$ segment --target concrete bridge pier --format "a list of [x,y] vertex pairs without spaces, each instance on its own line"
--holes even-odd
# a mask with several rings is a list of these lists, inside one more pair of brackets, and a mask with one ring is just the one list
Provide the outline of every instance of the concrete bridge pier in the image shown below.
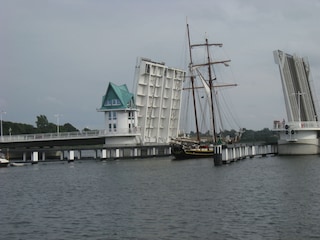
[[214,152],[213,156],[214,160],[214,164],[215,166],[219,166],[222,165],[223,161],[222,160],[222,154],[223,156],[222,152],[223,148],[222,150],[222,145],[217,145],[215,146],[214,147]]
[[31,157],[32,155],[31,159],[32,163],[37,163],[38,161],[38,152],[32,152],[32,153]]
[[69,150],[68,155],[68,162],[74,161],[75,154],[74,150]]
[[251,151],[250,158],[252,158],[256,155],[255,146],[251,146]]
[[119,158],[120,156],[120,149],[115,149],[115,158]]
[[141,154],[141,150],[137,148],[134,148],[134,157],[140,156]]
[[106,149],[102,149],[101,154],[101,159],[106,159],[107,157],[107,150]]
[[223,158],[226,163],[230,162],[229,157],[229,149],[224,149],[226,150],[222,152],[222,156],[223,154],[222,158],[222,160]]

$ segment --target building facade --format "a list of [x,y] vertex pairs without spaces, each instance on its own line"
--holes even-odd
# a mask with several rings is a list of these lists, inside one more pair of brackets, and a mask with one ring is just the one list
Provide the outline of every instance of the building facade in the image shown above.
[[140,133],[139,129],[137,125],[137,110],[134,99],[134,95],[128,91],[126,84],[119,86],[112,83],[109,83],[106,93],[103,97],[101,107],[97,110],[100,112],[104,112],[105,120],[106,144],[122,144],[131,144],[140,143]]

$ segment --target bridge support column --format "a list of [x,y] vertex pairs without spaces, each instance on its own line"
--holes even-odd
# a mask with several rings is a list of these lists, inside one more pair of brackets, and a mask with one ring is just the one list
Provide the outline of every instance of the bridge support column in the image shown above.
[[168,155],[171,153],[171,147],[167,147],[166,149],[165,147],[165,154]]
[[229,162],[229,152],[227,148],[223,151],[224,155],[223,160],[227,162]]
[[239,157],[239,151],[237,147],[235,147],[234,150],[234,160],[237,161]]
[[133,150],[133,156],[136,157],[138,156],[138,150],[139,149],[135,148]]
[[246,157],[249,156],[249,147],[247,146],[245,146],[245,155]]
[[231,161],[235,161],[235,149],[233,146],[230,150],[230,158],[229,156],[230,160]]
[[107,150],[106,149],[102,149],[102,153],[101,154],[102,156],[101,157],[102,159],[106,159],[107,157]]
[[214,160],[214,164],[215,166],[219,166],[222,165],[222,145],[218,145],[214,146],[214,152],[213,156]]
[[141,149],[135,148],[134,151],[134,155],[135,157],[140,156],[141,156]]
[[268,147],[269,146],[264,146],[263,151],[263,152],[262,156],[265,157],[267,156],[268,150],[267,151]]
[[41,154],[42,158],[41,156],[42,161],[45,161],[46,155],[45,157],[45,153],[44,150]]
[[27,160],[27,156],[26,152],[23,152],[23,156],[22,157],[23,161],[26,161]]
[[157,150],[154,146],[152,149],[152,155],[155,156],[157,151],[155,150]]
[[256,154],[255,146],[252,146],[251,149],[251,158],[253,158]]
[[38,163],[38,152],[32,152],[32,160],[31,158],[32,162],[33,163]]
[[74,160],[74,150],[70,150],[68,153],[68,162],[73,162]]

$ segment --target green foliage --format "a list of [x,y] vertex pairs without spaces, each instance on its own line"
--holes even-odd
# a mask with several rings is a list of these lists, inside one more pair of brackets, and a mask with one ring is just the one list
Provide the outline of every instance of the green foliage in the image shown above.
[[50,133],[55,132],[57,131],[57,127],[56,124],[50,123],[45,115],[39,115],[41,116],[37,116],[37,118],[36,125],[38,133]]
[[78,129],[77,129],[69,123],[67,123],[62,126],[60,126],[60,131],[63,132],[71,132],[78,131]]
[[265,128],[259,131],[247,130],[246,129],[242,136],[241,141],[242,142],[262,142],[273,143],[277,142],[278,136],[273,132],[267,128]]
[[[272,131],[267,128],[264,128],[264,129],[257,131],[245,129],[244,130],[243,134],[242,134],[240,142],[261,142],[272,143],[276,143],[278,139],[278,136]],[[229,135],[233,140],[235,136],[238,136],[238,131],[231,129],[233,130],[227,130],[221,133],[224,137]],[[191,131],[189,135],[189,136],[194,138],[196,137],[196,133],[192,131]],[[208,136],[208,132],[204,133],[200,133],[200,137],[206,137]]]
[[[8,135],[12,134],[13,135],[26,134],[47,133],[52,133],[57,132],[57,125],[48,121],[47,117],[44,115],[38,115],[35,124],[36,122],[36,127],[32,126],[34,125],[20,123],[16,123],[8,121],[3,121],[3,135]],[[59,125],[59,131],[62,132],[68,132],[79,131],[74,126],[69,123],[65,123],[63,126]]]
[[36,128],[33,126],[29,124],[18,123],[14,123],[9,121],[3,121],[3,135],[8,135],[13,134],[11,135],[24,134],[31,134],[36,132]]

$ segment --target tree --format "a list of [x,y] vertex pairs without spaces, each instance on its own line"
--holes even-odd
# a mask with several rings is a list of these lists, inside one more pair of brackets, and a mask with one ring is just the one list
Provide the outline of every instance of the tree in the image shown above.
[[64,125],[60,127],[62,133],[63,132],[71,132],[78,131],[78,129],[74,127],[74,126],[69,123],[68,123],[64,124]]
[[9,121],[4,121],[3,124],[3,134],[6,135],[27,134],[31,134],[36,132],[36,131],[35,127],[29,124],[18,123],[14,123]]
[[39,133],[49,133],[56,132],[56,124],[50,123],[45,115],[39,115],[41,116],[37,116],[36,126],[38,130]]
[[36,127],[37,127],[39,131],[41,131],[47,128],[49,124],[47,117],[44,115],[39,115],[41,116],[37,116]]
[[[25,134],[46,133],[56,133],[57,131],[57,125],[53,123],[50,123],[45,115],[38,115],[35,124],[36,122],[36,127],[33,126],[33,125],[21,123],[17,123],[8,121],[3,121],[3,135],[14,135]],[[61,126],[60,124],[59,128],[60,132],[70,132],[79,131],[74,126],[69,123],[65,124]]]

